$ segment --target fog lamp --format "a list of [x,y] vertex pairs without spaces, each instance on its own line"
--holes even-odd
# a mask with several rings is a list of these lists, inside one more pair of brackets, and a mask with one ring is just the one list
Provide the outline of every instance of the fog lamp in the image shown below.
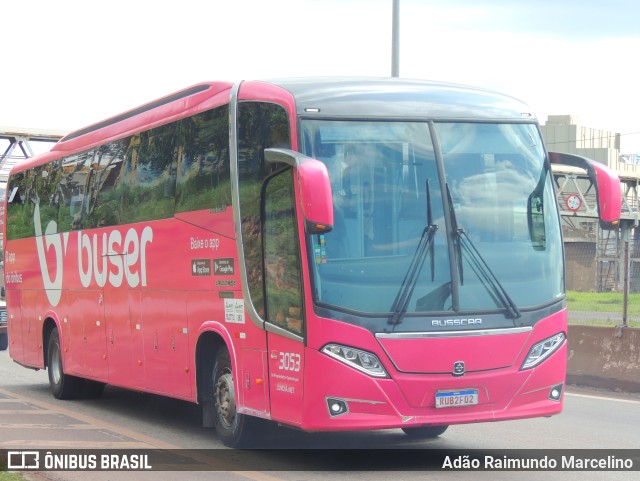
[[326,399],[329,412],[330,416],[334,417],[340,415],[348,413],[348,408],[347,404],[344,400],[333,398],[328,398]]
[[554,401],[558,401],[561,399],[563,390],[563,384],[558,384],[560,385],[553,386],[550,390],[549,395],[549,399]]

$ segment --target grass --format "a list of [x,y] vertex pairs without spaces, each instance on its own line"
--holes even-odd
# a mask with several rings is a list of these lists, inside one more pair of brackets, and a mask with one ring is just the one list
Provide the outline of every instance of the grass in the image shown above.
[[[567,291],[567,301],[569,317],[569,323],[576,325],[596,325],[607,326],[622,325],[623,315],[623,293],[619,292],[589,292]],[[628,298],[627,311],[627,322],[630,327],[640,327],[640,293],[631,293]]]
[[21,474],[17,473],[0,471],[0,481],[22,481],[25,479],[24,478]]

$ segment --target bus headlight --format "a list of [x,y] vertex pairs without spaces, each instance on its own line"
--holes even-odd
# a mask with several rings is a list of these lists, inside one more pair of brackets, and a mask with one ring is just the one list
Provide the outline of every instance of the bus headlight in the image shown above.
[[521,367],[521,370],[529,369],[536,366],[546,359],[562,345],[566,338],[565,333],[559,333],[534,345],[530,351]]
[[322,348],[322,352],[337,360],[342,362],[354,368],[371,376],[381,378],[385,378],[389,377],[377,356],[372,353],[342,345],[332,343],[327,345]]

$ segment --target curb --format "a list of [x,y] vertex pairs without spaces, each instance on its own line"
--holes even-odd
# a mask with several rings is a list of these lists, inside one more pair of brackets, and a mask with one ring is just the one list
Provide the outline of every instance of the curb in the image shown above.
[[618,391],[631,392],[640,392],[640,329],[619,326],[614,327],[586,326],[570,325],[568,331],[569,344],[568,349],[567,383],[571,384]]

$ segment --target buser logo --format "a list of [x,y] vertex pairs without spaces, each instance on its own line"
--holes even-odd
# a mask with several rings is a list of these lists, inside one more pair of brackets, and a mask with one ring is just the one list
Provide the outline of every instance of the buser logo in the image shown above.
[[[89,288],[94,281],[98,287],[103,287],[108,282],[115,287],[119,287],[126,281],[129,287],[135,288],[139,285],[147,286],[146,249],[153,239],[153,230],[147,225],[140,233],[134,228],[130,228],[124,233],[116,229],[109,232],[103,232],[100,239],[99,234],[88,235],[80,231],[73,233],[77,239],[77,266],[82,287]],[[65,260],[69,242],[70,232],[57,233],[57,222],[52,220],[48,223],[43,236],[41,223],[39,205],[35,204],[34,214],[35,238],[40,269],[47,297],[52,306],[56,306],[60,300],[62,292]],[[50,271],[54,273],[53,277],[50,276]]]

